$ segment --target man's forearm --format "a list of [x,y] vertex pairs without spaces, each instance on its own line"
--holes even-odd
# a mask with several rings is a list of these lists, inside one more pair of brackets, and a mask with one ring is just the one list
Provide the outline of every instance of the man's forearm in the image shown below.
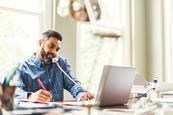
[[15,93],[15,97],[19,99],[27,99],[28,95],[28,92],[27,92],[22,89],[17,87]]

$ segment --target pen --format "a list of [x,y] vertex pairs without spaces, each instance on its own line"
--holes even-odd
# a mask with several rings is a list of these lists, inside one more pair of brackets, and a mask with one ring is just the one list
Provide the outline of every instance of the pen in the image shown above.
[[40,79],[37,79],[37,82],[40,87],[44,90],[46,90],[46,89]]

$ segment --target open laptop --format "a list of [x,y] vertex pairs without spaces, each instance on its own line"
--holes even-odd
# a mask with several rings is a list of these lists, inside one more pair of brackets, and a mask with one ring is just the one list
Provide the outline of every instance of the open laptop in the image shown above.
[[91,101],[85,102],[73,102],[75,103],[64,102],[64,104],[75,105],[82,105],[86,106],[88,105],[109,106],[116,105],[125,104],[128,102],[129,96],[131,92],[132,87],[136,74],[136,69],[131,67],[122,67],[110,65],[105,65],[103,69],[102,75],[101,78],[99,85],[98,91],[96,97],[96,98],[91,104]]

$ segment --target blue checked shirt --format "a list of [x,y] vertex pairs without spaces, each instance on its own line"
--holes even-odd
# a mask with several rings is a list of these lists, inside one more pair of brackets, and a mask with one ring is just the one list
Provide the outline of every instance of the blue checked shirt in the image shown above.
[[[64,58],[60,56],[57,58],[59,58],[55,63],[47,65],[43,65],[43,64],[40,59],[38,59],[34,53],[31,57],[31,58],[26,60],[22,63],[21,63],[19,67],[20,75],[15,93],[16,98],[21,99],[27,99],[27,94],[30,93],[38,91],[41,88],[38,84],[36,80],[39,79],[41,80],[46,89],[47,90],[51,92],[53,99],[53,101],[62,101],[64,93],[63,90],[64,89],[68,90],[72,95],[76,99],[81,92],[85,92],[86,90],[81,87],[80,84],[80,83],[76,78],[72,72],[71,66],[70,65],[65,58]],[[74,84],[71,80],[68,79],[58,67],[56,63],[60,63],[59,64],[62,68],[78,85]]]

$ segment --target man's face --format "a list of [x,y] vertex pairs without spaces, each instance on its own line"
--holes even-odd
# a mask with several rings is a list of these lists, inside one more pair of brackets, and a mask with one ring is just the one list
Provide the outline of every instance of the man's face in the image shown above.
[[57,56],[57,53],[61,47],[61,41],[56,38],[52,37],[50,37],[47,41],[43,41],[41,45],[40,55],[41,55],[43,62],[48,64],[52,63],[52,59]]

